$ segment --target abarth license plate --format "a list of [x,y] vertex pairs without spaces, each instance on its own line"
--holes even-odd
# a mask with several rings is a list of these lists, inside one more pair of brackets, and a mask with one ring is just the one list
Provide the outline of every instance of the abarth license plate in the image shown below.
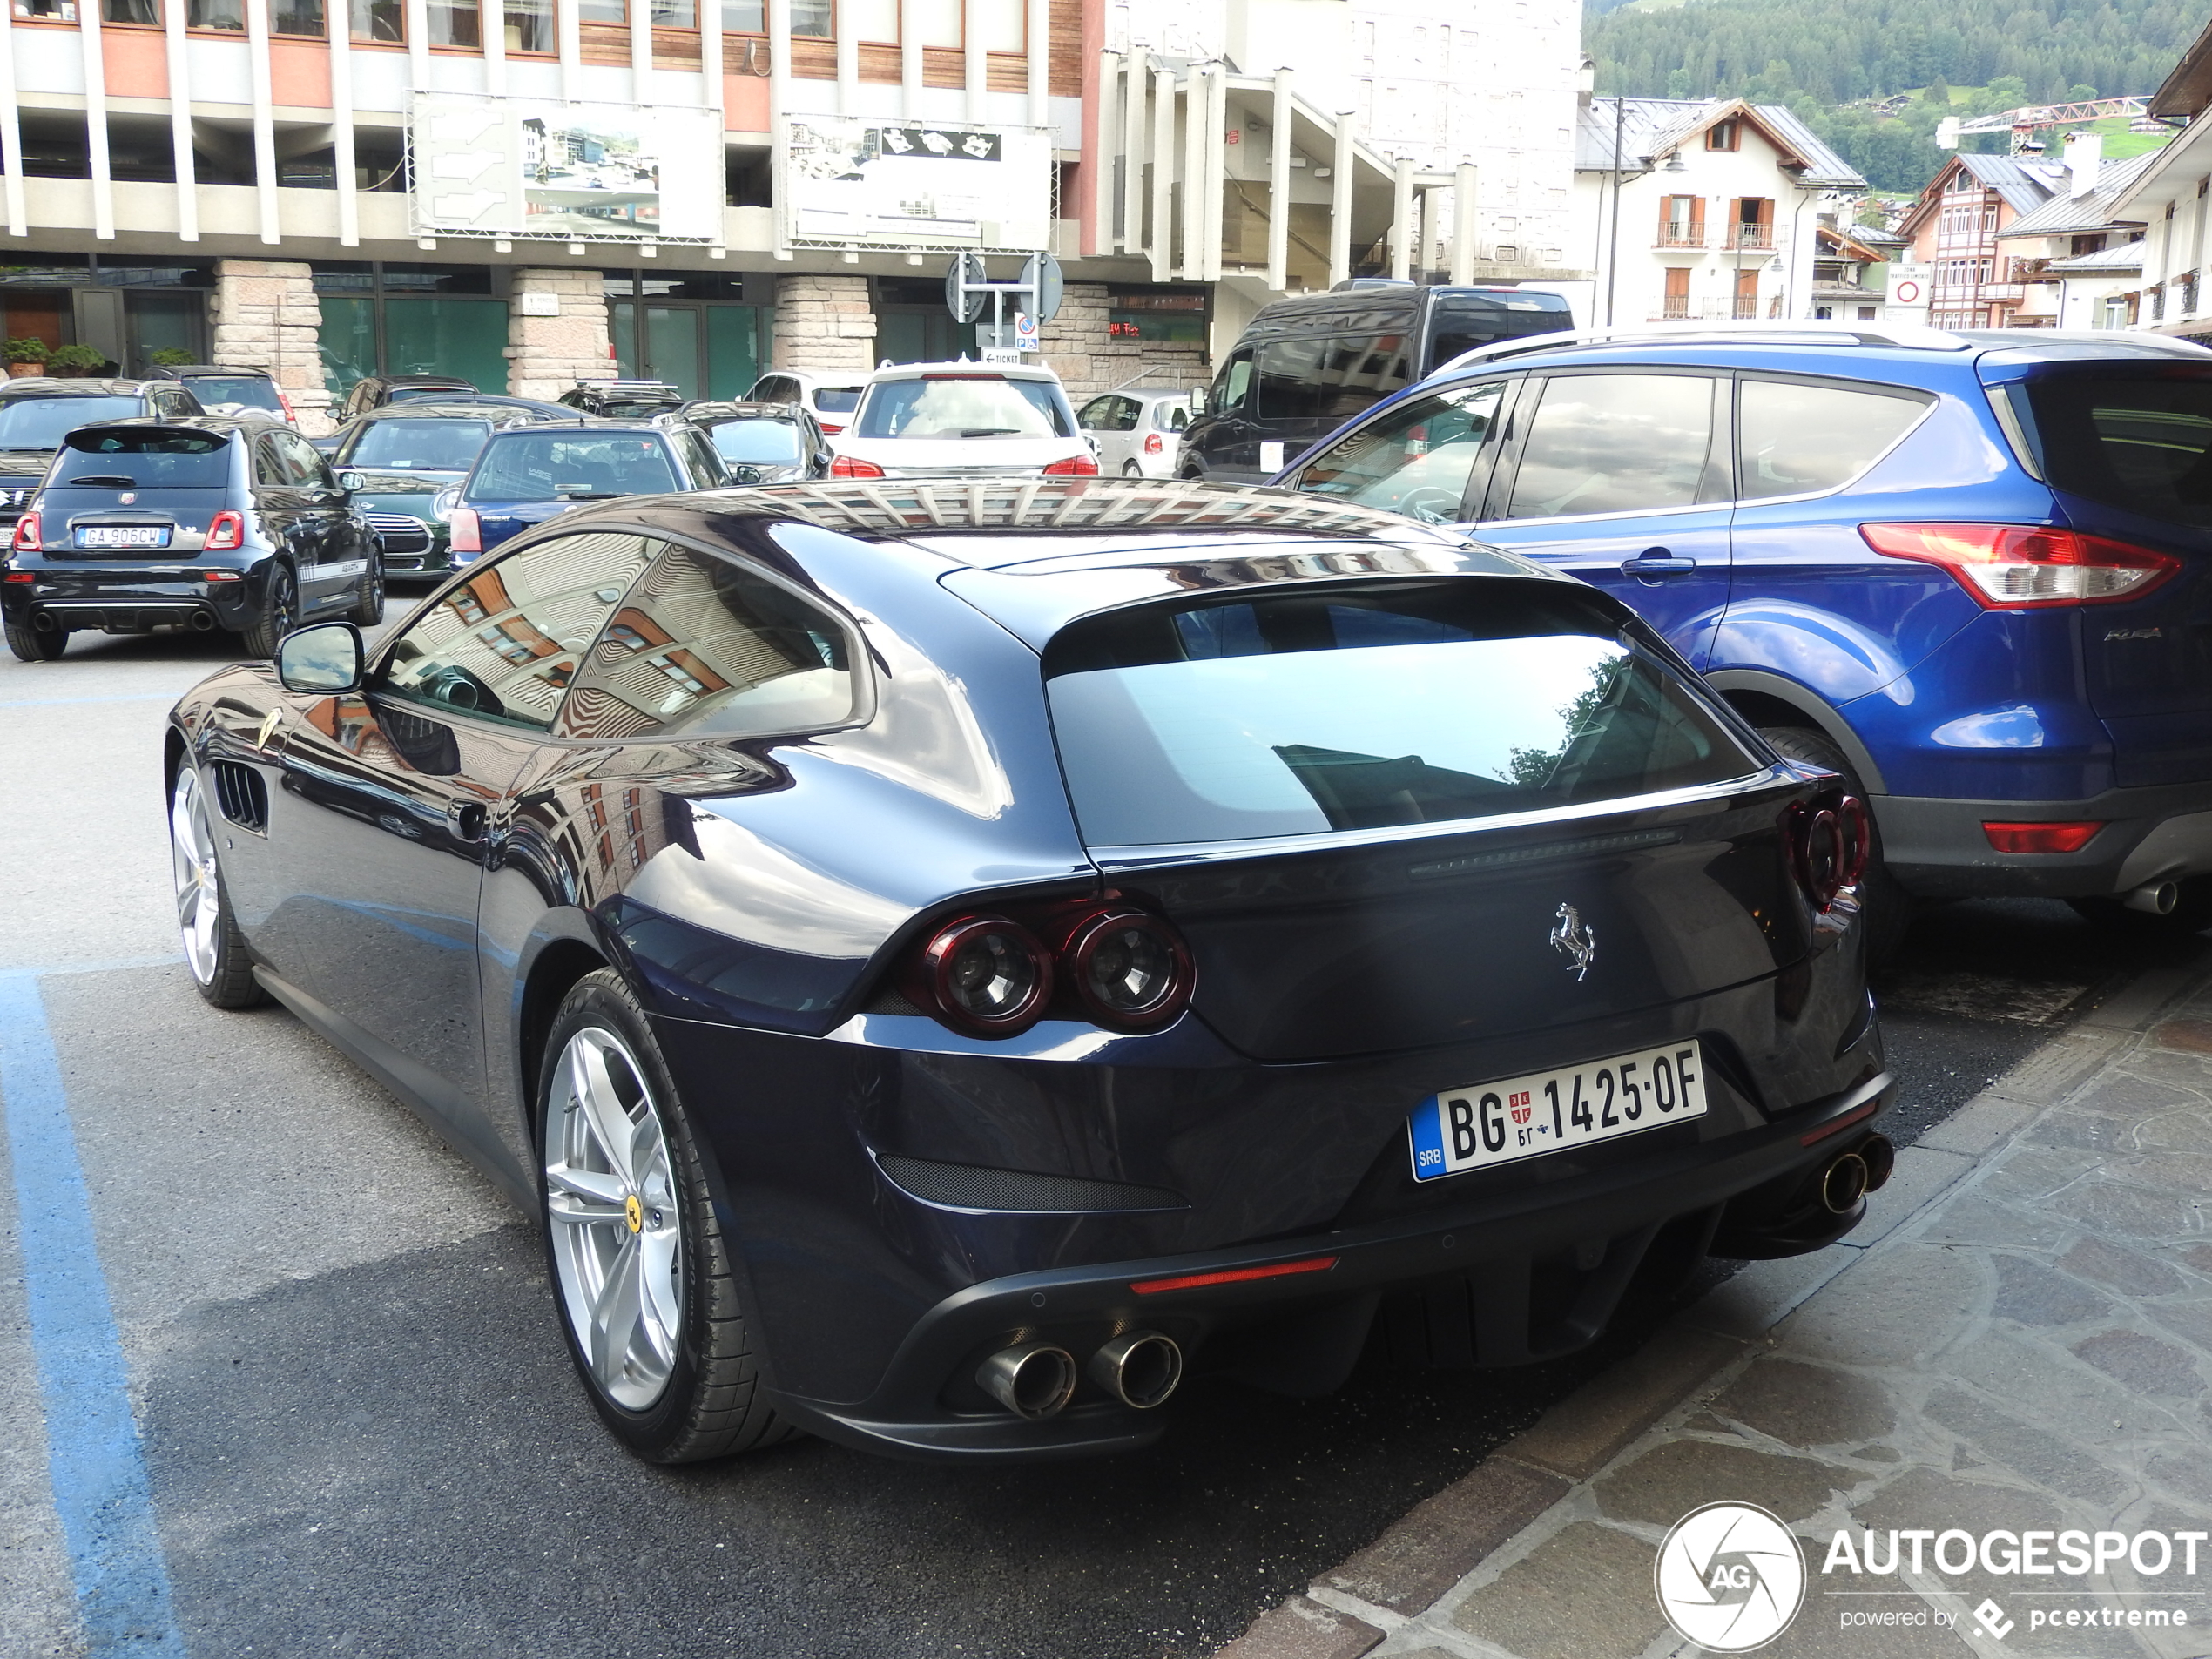
[[1408,1121],[1414,1179],[1431,1180],[1620,1137],[1707,1114],[1703,1055],[1696,1039],[1567,1068],[1444,1090],[1420,1103]]
[[94,526],[78,528],[75,532],[76,546],[90,548],[165,547],[169,543],[170,529],[160,526]]

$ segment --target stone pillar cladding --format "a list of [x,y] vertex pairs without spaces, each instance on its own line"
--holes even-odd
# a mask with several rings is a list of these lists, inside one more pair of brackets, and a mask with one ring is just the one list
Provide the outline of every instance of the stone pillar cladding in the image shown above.
[[266,368],[274,374],[305,433],[318,436],[330,429],[330,395],[324,380],[320,344],[320,312],[307,263],[225,260],[217,262],[212,359],[216,364]]
[[[512,273],[508,359],[508,390],[510,395],[550,401],[556,399],[583,380],[617,378],[617,367],[611,352],[608,307],[599,270],[560,268],[517,268]],[[526,301],[526,295],[553,295],[557,307],[556,314],[525,314],[526,302],[543,311],[543,301]]]
[[1116,338],[1110,334],[1109,288],[1104,284],[1068,283],[1059,313],[1039,330],[1042,362],[1059,374],[1071,401],[1078,405],[1091,396],[1134,383],[1148,389],[1185,389],[1211,381],[1207,352],[1203,343],[1173,344]]
[[876,367],[875,341],[877,328],[866,277],[791,273],[779,276],[773,327],[772,368],[866,374]]

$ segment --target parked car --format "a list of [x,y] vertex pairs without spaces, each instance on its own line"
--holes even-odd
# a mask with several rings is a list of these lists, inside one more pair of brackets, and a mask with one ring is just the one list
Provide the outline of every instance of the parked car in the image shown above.
[[823,431],[833,437],[844,431],[857,407],[867,377],[827,375],[797,370],[779,370],[761,376],[748,392],[744,401],[769,403],[799,403],[813,415]]
[[585,414],[624,419],[644,418],[676,409],[686,401],[681,389],[672,384],[651,381],[616,379],[580,381],[558,399],[563,406]]
[[732,483],[747,486],[817,479],[826,476],[833,458],[828,442],[803,405],[697,401],[682,406],[682,418],[705,435],[728,468]]
[[882,368],[869,377],[852,422],[835,442],[831,476],[852,478],[981,476],[1020,472],[1055,476],[1096,475],[1099,466],[1078,428],[1058,377],[1048,368],[961,361]]
[[1633,605],[1784,752],[1840,773],[1872,808],[1879,839],[1869,900],[1878,936],[1893,938],[1914,896],[2042,895],[2198,928],[2212,922],[2212,697],[2197,619],[2212,602],[2212,516],[2196,480],[2212,476],[2212,353],[2157,335],[1837,328],[1792,326],[1611,339],[1494,354],[1410,392],[1336,435],[1276,482],[1316,499],[1386,508],[1468,531],[1587,579]]
[[142,415],[176,421],[205,413],[193,394],[180,383],[156,381],[48,377],[41,375],[0,381],[0,530],[11,528],[37,492],[65,434],[78,426]]
[[462,484],[439,504],[448,512],[449,545],[455,563],[467,563],[521,531],[583,503],[621,496],[726,489],[732,480],[714,448],[698,431],[678,419],[664,417],[652,421],[602,422],[579,428],[539,426],[506,429],[488,438]]
[[340,421],[348,421],[390,403],[414,397],[434,396],[456,392],[475,393],[477,389],[471,381],[455,376],[422,374],[390,375],[374,374],[365,376],[353,386],[336,413]]
[[1260,482],[1346,421],[1471,348],[1495,341],[1561,332],[1573,327],[1568,302],[1560,294],[1515,287],[1434,287],[1363,277],[1326,292],[1277,300],[1257,314],[1225,357],[1184,437],[1180,476]]
[[207,412],[228,414],[257,409],[290,424],[296,421],[296,415],[272,373],[265,369],[235,366],[181,365],[150,368],[145,379],[174,381],[186,387]]
[[[375,536],[388,575],[442,574],[451,568],[448,522],[438,499],[461,482],[491,432],[521,427],[576,426],[581,418],[555,404],[409,399],[348,423],[328,460]],[[557,411],[553,418],[538,413],[541,408]]]
[[385,597],[381,563],[371,533],[319,455],[291,428],[259,417],[197,416],[176,419],[127,418],[81,426],[68,433],[41,488],[14,528],[0,598],[6,642],[23,662],[49,662],[62,656],[71,631],[132,634],[169,629],[233,631],[250,655],[265,658],[300,620],[343,616],[365,627],[381,621]]
[[1177,476],[1182,436],[1190,419],[1190,395],[1188,391],[1130,388],[1094,397],[1077,413],[1078,427],[1095,443],[1102,472],[1109,475],[1165,478]]
[[1371,510],[1218,487],[1027,480],[816,486],[612,501],[536,529],[455,578],[377,650],[342,626],[295,633],[276,664],[226,669],[180,700],[165,747],[183,944],[197,984],[218,1008],[275,996],[428,1117],[542,1224],[570,1354],[607,1427],[642,1458],[671,1463],[770,1445],[796,1428],[899,1455],[1006,1460],[1143,1446],[1187,1367],[1301,1394],[1338,1386],[1376,1328],[1416,1364],[1508,1366],[1572,1352],[1712,1251],[1784,1256],[1848,1232],[1890,1160],[1881,1115],[1893,1099],[1847,888],[1859,814],[1831,779],[1779,757],[1617,600],[1520,560]]

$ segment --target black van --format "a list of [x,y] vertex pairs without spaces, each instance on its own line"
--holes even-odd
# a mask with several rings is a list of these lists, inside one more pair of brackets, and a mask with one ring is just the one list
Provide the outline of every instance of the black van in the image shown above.
[[1270,304],[1253,319],[1222,364],[1201,414],[1185,433],[1178,473],[1184,479],[1253,483],[1271,476],[1336,427],[1477,346],[1500,339],[1554,333],[1575,327],[1568,302],[1562,295],[1508,287],[1431,287],[1384,279],[1355,279],[1323,293],[1299,296]]

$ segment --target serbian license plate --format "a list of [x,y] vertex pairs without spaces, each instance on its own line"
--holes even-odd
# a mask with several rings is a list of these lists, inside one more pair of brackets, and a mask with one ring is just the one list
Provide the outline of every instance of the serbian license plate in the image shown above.
[[164,526],[93,526],[78,528],[75,531],[76,545],[87,548],[119,548],[164,547],[169,544],[171,530]]
[[1707,1114],[1703,1053],[1692,1039],[1566,1069],[1445,1090],[1420,1103],[1408,1120],[1413,1174],[1416,1180],[1431,1180],[1619,1137]]

